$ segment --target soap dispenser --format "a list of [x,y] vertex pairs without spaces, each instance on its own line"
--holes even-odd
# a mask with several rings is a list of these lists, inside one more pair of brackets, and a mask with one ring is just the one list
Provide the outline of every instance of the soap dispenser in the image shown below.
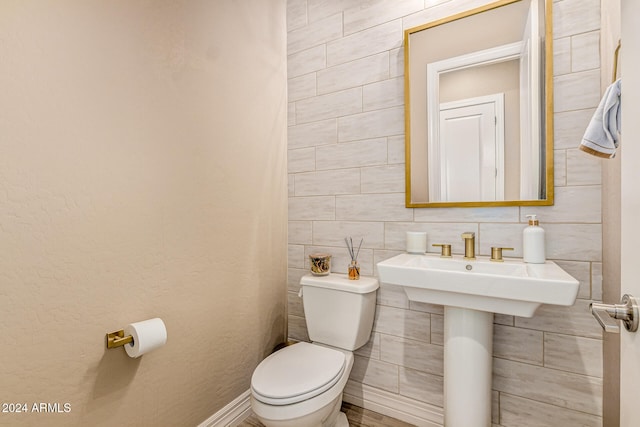
[[523,232],[523,261],[526,263],[540,264],[545,263],[545,232],[543,228],[539,226],[539,222],[536,218],[536,215],[530,214],[532,215],[525,215],[529,218],[528,225]]

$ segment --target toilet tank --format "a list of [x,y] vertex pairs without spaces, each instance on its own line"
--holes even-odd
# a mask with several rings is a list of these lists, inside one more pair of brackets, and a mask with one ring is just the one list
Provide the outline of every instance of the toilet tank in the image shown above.
[[361,276],[359,280],[349,280],[346,275],[336,274],[330,274],[326,276],[304,275],[301,280],[301,291],[308,333],[311,341],[351,351],[358,349],[368,342],[373,326],[376,303],[376,290],[380,287],[376,278]]

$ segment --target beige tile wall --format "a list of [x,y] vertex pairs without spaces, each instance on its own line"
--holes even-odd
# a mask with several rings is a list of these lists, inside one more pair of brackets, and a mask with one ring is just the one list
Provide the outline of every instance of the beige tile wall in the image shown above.
[[[402,252],[406,230],[426,230],[429,243],[450,242],[455,253],[462,253],[461,231],[476,231],[479,254],[487,255],[490,245],[515,246],[514,256],[522,256],[522,231],[528,213],[537,213],[547,232],[548,255],[580,281],[579,301],[572,307],[542,307],[533,319],[495,315],[493,423],[502,426],[602,426],[602,389],[601,330],[588,312],[589,301],[601,299],[601,164],[577,149],[583,132],[599,100],[600,86],[599,28],[600,0],[565,0],[554,2],[555,166],[556,203],[550,207],[411,209],[404,208],[403,29],[482,4],[487,0],[414,1],[371,0],[365,3],[352,0],[288,0],[289,50],[289,337],[307,341],[303,309],[297,294],[300,277],[306,273],[306,256],[316,250],[332,252],[334,272],[345,272],[349,258],[342,239],[348,235],[365,240],[359,257],[363,274],[375,274],[375,263]],[[380,290],[372,341],[357,352],[351,379],[352,385],[365,384],[421,403],[442,406],[443,307],[409,302],[401,288],[383,285]]]

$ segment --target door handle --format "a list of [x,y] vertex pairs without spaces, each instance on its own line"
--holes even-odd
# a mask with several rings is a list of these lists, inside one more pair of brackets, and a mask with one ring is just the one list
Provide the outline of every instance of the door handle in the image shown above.
[[604,330],[605,332],[620,333],[620,327],[614,319],[621,320],[624,325],[626,330],[630,332],[637,332],[639,320],[639,312],[637,300],[632,296],[625,294],[622,298],[620,304],[590,303],[590,311]]

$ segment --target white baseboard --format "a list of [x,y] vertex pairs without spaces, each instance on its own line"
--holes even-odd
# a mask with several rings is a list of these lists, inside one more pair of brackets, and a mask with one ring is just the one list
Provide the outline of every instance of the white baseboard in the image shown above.
[[250,396],[250,390],[247,390],[220,410],[201,423],[198,427],[235,427],[251,415]]
[[377,412],[381,414],[407,422],[420,427],[442,427],[444,420],[443,408],[421,402],[356,382],[350,380],[345,387],[343,397],[343,401]]

